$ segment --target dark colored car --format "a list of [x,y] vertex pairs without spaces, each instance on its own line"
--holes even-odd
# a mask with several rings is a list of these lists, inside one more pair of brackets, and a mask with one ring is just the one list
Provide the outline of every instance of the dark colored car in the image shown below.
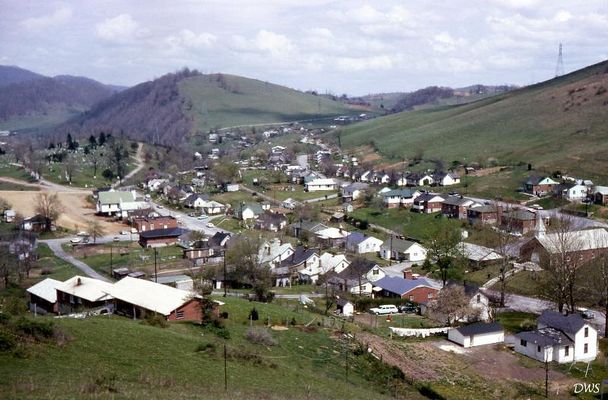
[[406,304],[399,307],[399,311],[403,313],[416,313],[418,312],[418,308],[416,305],[409,303],[410,304]]

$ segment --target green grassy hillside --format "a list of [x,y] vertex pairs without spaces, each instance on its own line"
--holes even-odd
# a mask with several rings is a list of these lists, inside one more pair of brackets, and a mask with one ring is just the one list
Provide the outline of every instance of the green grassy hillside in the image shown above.
[[573,172],[593,177],[608,176],[608,62],[603,62],[553,80],[464,105],[435,108],[395,114],[347,127],[340,131],[342,145],[348,148],[370,145],[386,159],[395,161],[413,157],[423,151],[425,160],[440,158],[449,163],[457,159],[462,162],[485,161],[489,158],[495,158],[500,162],[530,162],[535,166]]
[[353,110],[338,102],[298,91],[274,84],[232,75],[218,74],[194,76],[183,80],[179,84],[180,93],[185,99],[184,111],[195,119],[195,128],[206,130],[216,127],[222,127],[325,118],[354,112]]
[[[330,330],[302,327],[314,318],[313,313],[292,311],[278,305],[253,303],[243,300],[228,298],[223,310],[229,313],[225,330],[229,332],[229,339],[220,338],[214,330],[187,323],[170,324],[167,328],[146,325],[121,317],[100,317],[83,320],[67,319],[53,320],[56,327],[55,338],[68,338],[62,340],[32,344],[15,353],[0,352],[0,397],[4,399],[41,398],[107,398],[152,399],[176,398],[217,399],[346,399],[389,398],[392,393],[414,399],[420,398],[417,392],[391,375],[391,370],[364,352],[349,354],[348,382],[345,376],[345,346]],[[274,323],[294,318],[297,325],[283,331],[270,331],[276,345],[255,344],[246,338],[248,313],[255,305],[261,319],[253,323],[262,330],[263,322],[269,316]],[[224,392],[224,368],[223,343],[227,345],[228,392]],[[401,387],[397,393],[393,392],[394,387]]]

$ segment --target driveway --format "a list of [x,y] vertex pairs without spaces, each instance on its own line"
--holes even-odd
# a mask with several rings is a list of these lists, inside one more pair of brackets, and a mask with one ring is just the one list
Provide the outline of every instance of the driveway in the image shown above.
[[64,238],[60,239],[44,240],[39,241],[42,243],[46,243],[56,256],[67,262],[71,264],[82,271],[86,276],[104,281],[109,282],[109,279],[98,273],[89,266],[81,261],[70,255],[65,252],[62,247],[62,244],[69,243],[70,238]]

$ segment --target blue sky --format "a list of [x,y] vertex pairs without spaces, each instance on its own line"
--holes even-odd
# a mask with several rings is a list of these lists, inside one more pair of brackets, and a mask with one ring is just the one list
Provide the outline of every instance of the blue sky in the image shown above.
[[88,76],[106,83],[132,85],[187,66],[205,72],[231,73],[273,82],[304,90],[311,89],[356,95],[371,93],[412,90],[431,85],[458,87],[476,83],[525,85],[551,78],[554,74],[559,42],[564,44],[564,66],[566,72],[608,59],[608,0],[567,1],[520,0],[384,1],[380,2],[319,0],[147,1],[88,0],[68,2],[16,0],[0,0],[0,64],[16,65],[48,75],[67,74]]

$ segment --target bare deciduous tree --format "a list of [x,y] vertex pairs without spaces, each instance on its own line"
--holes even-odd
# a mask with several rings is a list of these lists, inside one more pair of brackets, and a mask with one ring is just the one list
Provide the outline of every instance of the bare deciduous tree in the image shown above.
[[435,300],[428,305],[432,313],[438,318],[445,317],[445,322],[450,326],[462,319],[470,320],[475,311],[469,305],[470,300],[466,295],[463,286],[451,285],[441,290]]
[[427,249],[427,258],[435,263],[439,269],[442,282],[445,288],[449,274],[452,268],[462,261],[463,257],[459,244],[461,240],[461,233],[458,227],[446,220],[443,220],[439,223],[428,232],[424,241],[424,245]]
[[45,220],[44,231],[50,231],[52,226],[53,222],[57,220],[63,211],[63,207],[59,200],[57,193],[42,192],[37,195],[36,200],[36,205],[35,209],[36,213],[40,214]]
[[97,238],[102,236],[106,233],[105,230],[99,221],[93,220],[89,221],[87,225],[88,233],[93,239],[93,241],[95,244]]

